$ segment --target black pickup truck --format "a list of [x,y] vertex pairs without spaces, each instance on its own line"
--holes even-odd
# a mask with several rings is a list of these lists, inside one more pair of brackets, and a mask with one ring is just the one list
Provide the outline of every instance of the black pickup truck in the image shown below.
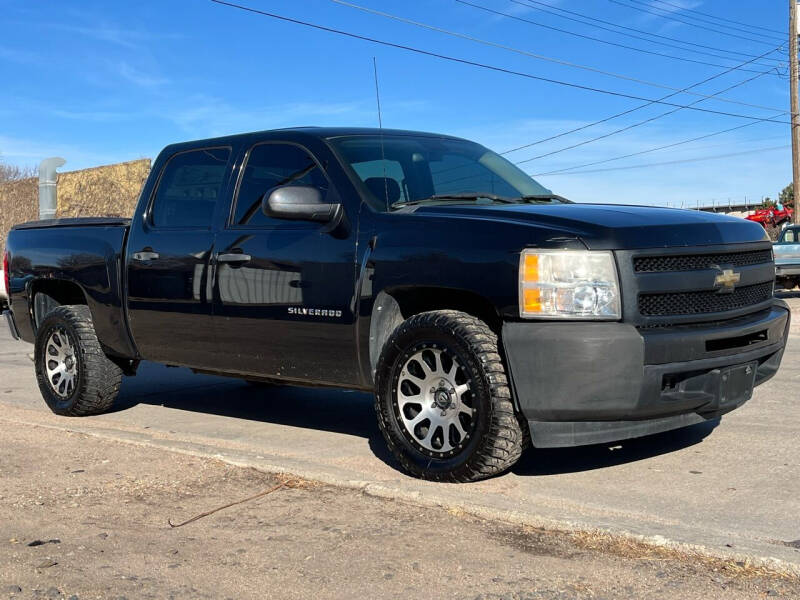
[[132,219],[70,219],[20,224],[9,233],[6,257],[11,334],[35,345],[35,369],[42,395],[51,409],[61,415],[94,415],[111,407],[124,375],[134,374],[141,359],[259,382],[374,390],[378,423],[391,450],[408,473],[433,480],[470,481],[500,473],[513,465],[528,442],[538,447],[574,446],[642,436],[715,419],[750,399],[754,387],[772,377],[780,365],[791,316],[785,303],[773,297],[775,270],[771,243],[758,223],[706,213],[650,207],[572,203],[548,191],[511,163],[476,143],[448,136],[403,131],[342,128],[297,128],[239,135],[171,145],[156,160]]

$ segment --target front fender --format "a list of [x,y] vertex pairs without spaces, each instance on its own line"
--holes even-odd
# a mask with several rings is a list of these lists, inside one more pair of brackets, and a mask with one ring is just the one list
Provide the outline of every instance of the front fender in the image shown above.
[[518,319],[518,285],[519,253],[525,247],[559,248],[586,248],[580,240],[551,230],[520,223],[451,217],[438,217],[391,213],[374,215],[372,227],[363,229],[374,232],[371,254],[365,260],[364,281],[357,292],[359,296],[358,326],[359,352],[365,384],[371,385],[376,361],[381,349],[387,327],[395,326],[411,314],[385,315],[385,311],[399,312],[398,304],[385,299],[394,297],[396,289],[412,294],[415,289],[440,291],[441,304],[433,307],[459,309],[479,305],[481,318],[490,311],[498,321]]

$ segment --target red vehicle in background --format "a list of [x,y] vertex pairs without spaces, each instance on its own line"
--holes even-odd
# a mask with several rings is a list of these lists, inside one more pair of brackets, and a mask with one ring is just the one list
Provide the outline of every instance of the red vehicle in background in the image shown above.
[[751,215],[744,217],[748,220],[759,223],[767,230],[773,240],[776,239],[782,225],[786,222],[791,222],[793,217],[793,210],[788,207],[780,207],[773,206],[769,208],[758,209]]

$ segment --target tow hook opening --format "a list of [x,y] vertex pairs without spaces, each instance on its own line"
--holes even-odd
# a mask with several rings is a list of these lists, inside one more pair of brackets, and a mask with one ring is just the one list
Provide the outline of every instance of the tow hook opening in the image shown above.
[[760,331],[745,335],[727,338],[710,340],[706,341],[706,351],[711,352],[727,350],[750,346],[756,344],[768,341],[768,332],[767,329]]

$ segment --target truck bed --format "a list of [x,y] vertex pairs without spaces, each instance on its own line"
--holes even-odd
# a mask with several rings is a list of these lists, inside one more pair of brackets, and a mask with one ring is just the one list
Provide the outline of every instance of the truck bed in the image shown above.
[[82,227],[93,226],[129,226],[131,222],[130,218],[113,217],[109,218],[89,217],[81,218],[68,218],[45,220],[32,221],[19,224],[11,228],[14,230],[37,229],[78,226]]
[[109,354],[124,357],[134,357],[135,350],[128,332],[122,288],[124,249],[131,220],[126,218],[100,218],[90,217],[27,222],[12,228],[6,242],[13,277],[11,289],[7,293],[20,335],[27,341],[33,341],[35,328],[27,307],[32,306],[37,292],[44,292],[62,304],[77,296],[90,307],[99,340]]

